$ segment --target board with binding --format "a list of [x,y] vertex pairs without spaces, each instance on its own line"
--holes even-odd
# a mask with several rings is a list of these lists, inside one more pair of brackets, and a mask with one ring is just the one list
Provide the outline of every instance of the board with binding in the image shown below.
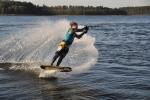
[[41,65],[40,68],[44,70],[57,70],[61,72],[71,72],[72,70],[72,68],[68,67],[63,67],[57,66],[45,65]]

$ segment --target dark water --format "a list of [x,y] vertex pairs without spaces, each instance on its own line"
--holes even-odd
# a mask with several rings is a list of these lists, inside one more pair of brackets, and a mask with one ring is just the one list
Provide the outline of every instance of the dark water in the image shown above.
[[[37,74],[33,73],[29,71],[17,70],[8,70],[13,65],[7,60],[8,63],[0,63],[0,100],[150,100],[150,16],[72,16],[67,18],[67,20],[73,20],[77,21],[82,24],[86,24],[90,26],[90,30],[89,34],[96,38],[95,46],[98,51],[98,56],[96,64],[94,64],[92,68],[85,73],[76,74],[71,77],[66,78],[48,79],[39,79]],[[64,18],[64,16],[42,17],[21,17],[2,16],[0,19],[0,40],[3,41],[6,37],[9,38],[9,36],[14,34],[24,29],[27,27],[31,27],[37,24],[39,20],[45,19],[52,20],[56,20]],[[5,50],[0,46],[0,61],[6,60],[2,56]]]

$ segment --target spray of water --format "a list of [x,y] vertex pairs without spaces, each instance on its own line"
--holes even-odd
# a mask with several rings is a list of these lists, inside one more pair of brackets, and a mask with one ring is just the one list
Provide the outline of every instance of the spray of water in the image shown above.
[[[1,41],[0,46],[0,61],[3,63],[9,62],[10,63],[26,63],[29,65],[27,66],[18,66],[20,67],[12,66],[10,69],[14,70],[15,69],[33,70],[40,74],[40,77],[44,77],[47,76],[47,73],[56,74],[56,71],[46,72],[41,71],[39,67],[40,65],[45,64],[50,64],[50,63],[59,43],[63,38],[64,34],[67,30],[69,26],[69,21],[67,20],[60,20],[55,22],[53,21],[46,21],[48,20],[40,22],[36,26],[25,29],[11,36],[7,37]],[[73,45],[72,45],[68,54],[65,58],[62,63],[62,66],[68,66],[73,68],[73,72],[70,74],[74,74],[81,73],[88,70],[92,65],[96,63],[98,53],[96,48],[94,46],[95,40],[96,39],[88,35],[84,35],[82,39],[78,40],[78,39],[75,40]]]

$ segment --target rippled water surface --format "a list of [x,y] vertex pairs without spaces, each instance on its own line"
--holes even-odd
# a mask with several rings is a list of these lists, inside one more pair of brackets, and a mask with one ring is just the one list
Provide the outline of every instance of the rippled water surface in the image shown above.
[[[68,16],[49,16],[45,17],[27,16],[0,16],[0,62],[1,60],[0,69],[0,100],[150,100],[150,16]],[[66,31],[63,27],[62,23],[64,23],[64,27],[69,21],[73,20],[78,22],[83,25],[85,24],[91,27],[87,37],[86,35],[82,41],[76,41],[69,53],[67,58],[62,64],[68,66],[74,65],[72,66],[82,67],[74,70],[75,74],[71,74],[66,73],[63,78],[61,74],[56,78],[47,78],[43,79],[39,78],[40,71],[37,65],[45,63],[50,62],[49,54],[53,54],[56,48],[55,48],[60,39],[55,39],[56,35],[53,37],[52,34],[40,35],[49,32],[55,33],[59,33],[61,31]],[[51,24],[44,24],[47,23],[54,23],[55,27]],[[53,38],[48,39],[46,37],[49,36]],[[57,42],[51,42],[51,40],[55,41]],[[59,19],[60,23],[58,21]]]

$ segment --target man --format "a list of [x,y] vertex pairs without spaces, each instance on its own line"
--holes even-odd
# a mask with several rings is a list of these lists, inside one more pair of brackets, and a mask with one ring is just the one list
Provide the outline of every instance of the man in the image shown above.
[[[58,47],[57,51],[56,51],[51,63],[51,66],[53,66],[53,63],[57,60],[55,59],[59,58],[57,63],[56,66],[59,66],[63,59],[65,57],[69,50],[69,48],[73,42],[74,40],[74,38],[76,38],[80,39],[84,34],[88,32],[88,28],[86,25],[84,28],[80,29],[78,29],[78,24],[75,22],[71,22],[70,24],[70,28],[69,29],[66,33],[64,39],[65,40],[62,40]],[[82,33],[78,35],[77,32],[82,32]]]

